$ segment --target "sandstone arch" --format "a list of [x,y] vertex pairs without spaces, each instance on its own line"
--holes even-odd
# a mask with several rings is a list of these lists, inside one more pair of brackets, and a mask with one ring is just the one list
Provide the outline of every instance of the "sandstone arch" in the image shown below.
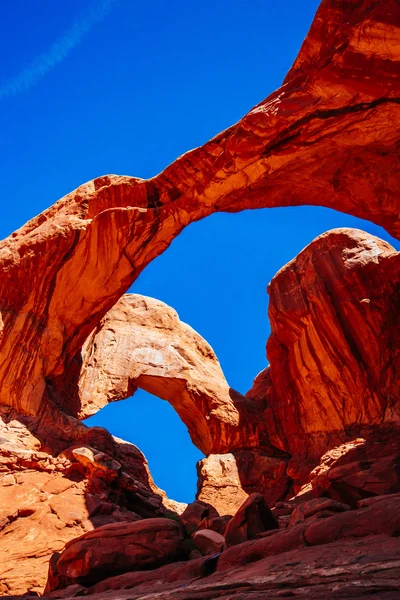
[[107,314],[86,341],[81,353],[81,366],[75,376],[67,370],[65,378],[58,385],[60,395],[67,395],[69,390],[68,405],[77,407],[79,417],[84,418],[94,413],[111,401],[126,399],[139,388],[170,402],[187,427],[194,443],[203,453],[224,452],[227,448],[268,446],[268,439],[258,422],[262,416],[252,401],[230,388],[212,348],[196,331],[180,320],[175,310],[159,300],[135,294],[128,294],[123,296]]
[[304,483],[322,455],[330,448],[384,426],[390,429],[400,421],[400,364],[398,307],[400,303],[400,255],[390,244],[357,229],[336,229],[321,235],[278,272],[269,285],[271,332],[266,348],[270,366],[256,378],[254,386],[244,397],[230,388],[211,347],[191,327],[180,321],[175,311],[160,301],[137,295],[126,295],[110,310],[87,340],[82,350],[79,371],[67,370],[64,379],[58,382],[58,393],[83,417],[92,414],[109,402],[128,398],[138,386],[170,402],[188,428],[193,443],[207,455],[200,465],[200,497],[222,509],[238,500],[239,505],[248,491],[261,490],[273,502],[287,495],[292,479],[297,487]]
[[[248,208],[310,204],[326,206],[372,220],[399,238],[399,48],[400,12],[397,0],[323,0],[308,36],[282,87],[248,113],[242,120],[200,148],[184,155],[151,181],[113,175],[101,177],[78,188],[0,244],[0,427],[6,441],[2,450],[2,483],[6,529],[1,535],[7,540],[2,558],[6,572],[0,582],[1,592],[43,590],[49,556],[70,538],[103,522],[165,514],[162,493],[152,484],[143,455],[133,446],[114,439],[104,430],[89,430],[77,420],[83,405],[75,387],[83,343],[101,333],[101,322],[144,267],[164,250],[186,225],[217,211],[235,212]],[[216,412],[212,428],[200,413],[199,441],[210,454],[200,467],[200,497],[213,501],[224,487],[232,486],[231,511],[240,485],[261,492],[273,502],[302,485],[312,464],[327,444],[344,442],[333,457],[328,452],[315,478],[319,494],[340,493],[340,477],[347,479],[342,487],[355,504],[360,497],[399,491],[398,382],[398,334],[399,254],[366,236],[347,232],[341,242],[329,248],[330,233],[305,250],[316,273],[339,267],[342,289],[321,289],[319,276],[312,281],[321,296],[314,299],[307,268],[292,289],[294,302],[288,302],[287,291],[293,272],[284,269],[272,284],[274,329],[269,348],[271,368],[258,377],[246,400],[229,401],[226,381],[217,374],[218,384],[205,399],[204,408],[212,407],[216,391],[227,414]],[[327,316],[333,340],[339,341],[348,372],[346,380],[351,394],[347,410],[343,410],[337,357],[325,340]],[[249,405],[255,406],[257,419],[262,411],[261,426],[245,433],[252,447],[241,448],[240,417]],[[329,294],[353,296],[350,311],[346,305],[330,311]],[[262,435],[265,424],[274,444],[287,452],[272,458]],[[376,438],[346,442],[348,437],[376,426]],[[316,399],[324,405],[315,428],[309,421]],[[350,333],[353,318],[362,324],[359,344]],[[311,255],[325,244],[328,255],[321,262]],[[17,482],[20,487],[18,501],[6,491]],[[325,323],[315,322],[315,305],[323,312]],[[145,387],[157,374],[139,374]],[[321,369],[314,355],[324,351],[326,359]],[[347,250],[358,251],[358,260],[352,265]],[[396,513],[396,506],[388,503],[388,517]],[[278,323],[287,325],[287,335],[282,335]],[[38,526],[42,538],[30,534]],[[71,473],[79,474],[77,487]],[[29,541],[20,533],[30,531]],[[379,252],[368,251],[375,243]],[[280,380],[279,369],[288,377]],[[14,554],[7,552],[14,542]]]
[[[250,112],[238,123],[203,146],[181,157],[157,177],[147,181],[129,177],[105,176],[83,185],[16,232],[0,244],[0,262],[3,273],[1,284],[0,401],[24,413],[44,415],[50,406],[49,387],[59,377],[103,316],[128,288],[148,262],[161,253],[187,224],[216,211],[237,211],[247,208],[319,203],[382,224],[392,235],[399,236],[398,183],[397,171],[400,111],[399,103],[398,60],[400,14],[396,0],[349,2],[324,0],[298,56],[282,87]],[[59,409],[69,412],[61,402]]]

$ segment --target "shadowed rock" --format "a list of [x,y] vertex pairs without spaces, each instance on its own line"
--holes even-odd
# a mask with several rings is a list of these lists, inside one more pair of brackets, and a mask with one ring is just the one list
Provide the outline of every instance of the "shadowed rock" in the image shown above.
[[[399,35],[399,6],[396,0],[349,2],[325,0],[321,5],[299,55],[281,87],[247,114],[239,123],[224,131],[202,147],[183,155],[157,177],[147,180],[113,175],[101,177],[80,187],[0,243],[0,265],[1,271],[0,402],[12,406],[22,413],[41,416],[51,429],[57,427],[67,435],[73,428],[71,422],[51,410],[52,392],[69,361],[76,356],[88,336],[150,261],[163,252],[185,226],[216,211],[236,212],[243,209],[308,204],[323,205],[369,219],[383,226],[395,236],[400,234],[398,202],[399,183],[397,174],[400,113],[398,75]],[[69,413],[69,406],[61,402],[58,407]]]
[[[400,9],[397,0],[323,0],[311,29],[283,85],[238,122],[200,148],[184,155],[151,181],[109,174],[83,185],[0,243],[0,398],[3,434],[0,470],[2,496],[1,533],[1,593],[41,592],[47,558],[75,536],[111,521],[119,532],[127,519],[132,527],[145,523],[135,519],[162,513],[162,502],[141,453],[116,440],[102,429],[88,430],[77,418],[106,401],[131,392],[139,384],[172,402],[190,428],[193,439],[210,454],[202,465],[199,498],[214,504],[222,514],[231,514],[255,490],[278,501],[308,483],[307,493],[324,493],[353,506],[368,495],[397,491],[399,466],[394,443],[382,444],[382,431],[395,440],[399,397],[399,256],[388,244],[360,232],[341,230],[321,236],[278,273],[270,285],[272,334],[267,348],[270,365],[246,399],[231,394],[214,355],[204,356],[207,345],[176,320],[174,326],[196,346],[195,354],[171,350],[167,360],[178,377],[169,377],[164,361],[148,361],[143,353],[134,372],[131,364],[115,378],[116,397],[109,384],[90,400],[81,398],[82,366],[91,364],[84,341],[100,334],[109,312],[150,261],[163,252],[185,226],[218,211],[238,212],[243,209],[307,204],[328,206],[375,222],[400,237],[398,168],[400,109],[399,103]],[[384,592],[386,599],[398,596],[398,498],[393,496],[380,502],[292,527],[225,551],[219,561],[218,571],[199,592],[204,600],[231,595],[242,587],[246,596],[273,595],[280,586],[303,590],[307,598]],[[374,464],[351,459],[352,449],[331,463],[326,452],[364,436],[369,449],[374,436],[383,453],[366,452]],[[71,578],[93,576],[71,551],[71,563],[79,563]],[[288,572],[275,556],[293,552],[295,570]],[[198,596],[198,582],[179,590],[181,600]],[[157,351],[164,352],[172,331],[157,337]],[[210,365],[214,371],[211,389],[206,387],[203,374]],[[193,391],[193,360],[202,374]],[[375,554],[360,562],[367,543]],[[248,566],[272,556],[276,563]],[[319,557],[324,556],[326,570],[321,576]],[[324,553],[319,545],[333,546]],[[106,565],[109,548],[103,547]],[[321,468],[313,471],[322,455]]]

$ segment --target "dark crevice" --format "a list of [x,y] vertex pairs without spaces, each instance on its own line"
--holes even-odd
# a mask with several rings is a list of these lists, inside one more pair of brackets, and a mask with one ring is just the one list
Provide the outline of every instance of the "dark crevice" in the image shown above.
[[318,110],[305,116],[295,123],[287,128],[278,138],[265,147],[262,156],[268,156],[273,152],[290,142],[301,135],[301,131],[296,131],[303,126],[314,120],[324,120],[338,116],[371,110],[376,107],[383,104],[390,103],[400,104],[400,98],[379,98],[369,103],[366,102],[335,109]]

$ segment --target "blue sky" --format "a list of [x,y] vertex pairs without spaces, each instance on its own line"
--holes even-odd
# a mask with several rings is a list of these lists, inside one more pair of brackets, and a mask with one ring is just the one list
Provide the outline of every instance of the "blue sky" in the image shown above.
[[[2,215],[0,230],[1,239],[80,184],[99,175],[114,173],[145,177],[153,176],[184,152],[201,144],[233,123],[278,86],[292,63],[307,32],[318,4],[317,0],[290,0],[279,2],[268,0],[205,0],[198,2],[151,0],[141,3],[130,0],[58,0],[9,0],[3,4],[0,26],[0,51],[3,57],[0,74],[0,129],[2,133]],[[302,207],[245,212],[235,215],[218,214],[188,227],[163,255],[153,262],[133,286],[133,291],[160,298],[169,304],[214,347],[231,386],[245,393],[257,373],[266,366],[265,345],[269,333],[266,286],[277,270],[320,233],[337,226],[360,227],[399,246],[379,227],[327,209]],[[107,427],[113,434],[137,444],[147,456],[155,480],[173,498],[187,502],[194,498],[196,482],[195,463],[202,455],[190,442],[187,431],[169,404],[139,391],[134,398],[107,407],[88,422]]]

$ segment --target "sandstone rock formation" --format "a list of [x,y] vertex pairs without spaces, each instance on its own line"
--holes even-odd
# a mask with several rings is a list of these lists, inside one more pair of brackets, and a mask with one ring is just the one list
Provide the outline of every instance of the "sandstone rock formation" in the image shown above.
[[350,598],[361,599],[373,593],[377,598],[395,600],[400,590],[399,568],[400,542],[398,536],[400,499],[398,495],[377,497],[371,503],[356,510],[335,513],[330,517],[304,521],[285,530],[275,530],[273,534],[257,540],[253,540],[231,547],[215,557],[208,572],[202,559],[165,567],[146,573],[131,573],[106,579],[91,588],[65,590],[67,598],[86,593],[95,599],[108,598],[121,598],[121,591],[113,594],[113,590],[127,590],[123,597],[132,600],[142,598],[145,593],[155,594],[162,600],[201,598],[205,600],[239,598],[243,599],[280,598],[284,595],[296,595],[300,598]]
[[193,536],[194,543],[203,555],[212,555],[223,552],[226,547],[225,539],[223,535],[215,531],[207,529],[202,529],[195,532]]
[[60,587],[65,587],[70,583],[93,584],[104,579],[108,576],[129,571],[144,570],[151,568],[155,568],[179,558],[183,553],[183,533],[180,525],[173,519],[143,519],[137,522],[109,524],[101,527],[67,543],[64,550],[51,565],[51,571],[45,592],[49,592]]
[[351,505],[355,507],[359,501],[375,495],[396,493],[400,491],[400,441],[397,428],[393,430],[382,426],[369,435],[368,439],[358,438],[335,448],[331,449],[322,456],[317,466],[310,474],[310,483],[304,488],[311,488],[315,496],[323,495]]
[[[271,448],[268,452],[255,449],[249,450],[245,449],[225,454],[212,454],[198,462],[198,499],[213,505],[221,515],[234,515],[250,494],[257,492],[261,492],[271,506],[291,494],[292,488],[292,479],[287,473],[289,457],[275,449]],[[260,419],[259,423],[262,428],[264,424]]]
[[[400,288],[398,263],[399,255],[385,242],[356,230],[334,230],[317,238],[295,259],[280,271],[270,285],[271,296],[270,313],[279,317],[272,321],[272,341],[284,332],[291,344],[286,351],[287,361],[281,360],[281,371],[272,362],[267,374],[258,377],[253,391],[247,398],[254,403],[254,411],[246,414],[264,415],[264,421],[257,424],[282,449],[267,448],[240,449],[227,454],[211,454],[199,465],[200,499],[208,502],[222,514],[235,513],[253,487],[264,495],[253,495],[263,504],[264,497],[287,498],[291,492],[291,473],[297,473],[297,483],[311,480],[289,504],[290,510],[286,512],[273,511],[280,524],[280,531],[267,531],[261,539],[237,546],[238,542],[259,536],[266,527],[254,522],[244,509],[255,502],[248,500],[227,526],[226,537],[233,551],[224,551],[223,538],[201,525],[205,504],[195,503],[191,510],[199,514],[196,523],[188,517],[198,528],[194,539],[201,542],[202,552],[223,552],[217,568],[222,572],[277,553],[291,552],[305,545],[333,543],[338,538],[397,534],[395,511],[399,504],[398,495],[377,498],[376,503],[357,505],[358,499],[399,491],[398,458],[400,452],[396,413],[399,397],[393,391],[398,372],[398,333],[395,327]],[[119,352],[119,332],[126,332],[126,322],[141,323],[139,331],[129,338],[142,347],[142,340],[148,340],[146,347],[164,353],[159,373],[160,384],[174,378],[174,357],[163,351],[170,343],[171,329],[166,328],[166,340],[157,332],[157,346],[146,331],[155,327],[150,300],[127,296],[120,305],[129,307],[129,319],[122,318],[120,306],[115,310],[120,319],[114,319],[112,309],[88,342],[81,356],[92,356],[94,367],[87,380],[95,391],[97,380],[103,385],[96,388],[108,398],[110,382],[125,395],[133,366],[141,373],[147,368],[160,368],[154,361],[148,366],[144,360],[134,363]],[[343,354],[346,349],[343,339],[348,343],[347,356],[354,378],[369,374],[368,360],[379,359],[379,375],[387,388],[371,376],[365,378],[363,387],[351,388],[352,394],[347,396],[339,426],[329,416],[342,389],[344,378],[336,376],[329,362],[347,368]],[[322,390],[318,397],[323,407],[322,415],[330,428],[315,436],[303,435],[299,408],[307,400],[313,409],[311,390]],[[357,319],[368,324],[364,347],[365,362],[359,361],[349,337],[342,334],[348,322],[355,328]],[[307,345],[297,339],[302,335],[318,344],[326,352],[309,377]],[[280,382],[295,373],[291,404],[276,405]],[[78,449],[71,451],[82,465],[90,458],[90,463],[104,469],[102,456]],[[109,360],[110,352],[102,349],[104,339],[111,339],[114,357],[121,356],[125,371],[118,371],[118,361]],[[372,409],[363,413],[358,407],[366,408],[368,400],[375,397],[382,400],[382,407],[373,416]],[[198,374],[198,390],[204,389],[206,369],[195,370],[196,361],[192,360],[193,372]],[[196,381],[187,367],[179,373],[184,382]],[[305,424],[315,424],[315,412],[303,412]],[[139,584],[144,579],[126,575],[124,585]],[[363,312],[363,304],[372,304],[371,311],[376,307],[376,318]],[[290,439],[282,425],[294,423]],[[272,412],[280,428],[273,428],[268,415]],[[286,439],[290,442],[291,457],[284,454]],[[105,461],[109,470],[118,472],[118,465]],[[319,341],[318,333],[328,330],[330,336]],[[291,365],[296,359],[304,371],[296,371]],[[175,319],[175,333],[181,334],[181,324]],[[287,434],[276,442],[275,431]],[[343,440],[342,445],[332,450],[331,444]],[[141,316],[142,305],[146,307],[147,320]],[[82,360],[84,374],[91,364]],[[135,317],[133,308],[139,304],[139,317]],[[189,347],[197,351],[197,344],[187,342]],[[112,585],[119,585],[120,579],[112,578]],[[361,302],[367,292],[370,303]],[[78,576],[69,583],[82,583]],[[368,282],[374,282],[373,289],[367,289]],[[333,374],[332,382],[327,386],[328,376]],[[145,580],[155,586],[155,578]],[[366,439],[357,437],[361,432],[365,433]],[[133,382],[141,378],[133,373]],[[296,436],[304,438],[303,443],[297,441]],[[320,458],[321,452],[328,448],[328,452]],[[310,352],[311,357],[318,355],[318,351]],[[197,357],[188,350],[186,356]],[[332,499],[319,498],[322,493]],[[81,395],[84,386],[77,385]],[[330,341],[331,354],[326,353]],[[318,497],[310,501],[310,493]],[[221,371],[214,380],[220,381]],[[308,327],[314,333],[307,336]]]
[[[302,484],[323,453],[330,448],[371,430],[375,425],[398,422],[400,356],[398,307],[400,303],[400,256],[389,244],[360,231],[343,229],[329,232],[316,239],[274,277],[270,285],[270,315],[272,332],[267,349],[270,365],[267,376],[258,377],[255,391],[250,391],[246,400],[229,388],[212,349],[189,327],[178,320],[176,313],[158,301],[137,296],[124,296],[106,316],[87,341],[83,349],[78,384],[72,386],[80,398],[70,403],[80,403],[84,411],[89,398],[98,407],[109,401],[128,397],[138,385],[170,401],[188,427],[194,442],[210,457],[203,460],[199,469],[200,479],[199,498],[214,505],[221,514],[237,509],[251,491],[262,491],[272,504],[282,499],[290,492],[292,478],[297,487]],[[215,454],[216,447],[225,454]],[[217,498],[222,488],[222,501]],[[266,386],[262,392],[261,378]]]
[[341,432],[399,420],[400,326],[398,311],[400,304],[400,255],[387,243],[356,230],[337,230],[322,235],[282,269],[273,279],[269,287],[270,301],[269,314],[272,332],[267,344],[267,355],[269,359],[272,391],[268,399],[268,430],[273,444],[294,454],[310,455],[343,440]]
[[[191,535],[199,528],[200,524],[206,521],[215,519],[219,517],[217,510],[213,506],[198,500],[195,501],[187,505],[187,506],[180,516],[180,521],[184,526],[187,533]],[[209,527],[201,527],[205,529]]]
[[107,454],[94,452],[92,448],[73,447],[56,456],[42,449],[41,439],[32,434],[34,423],[9,409],[2,409],[0,415],[0,596],[29,591],[41,593],[46,582],[49,561],[53,553],[62,551],[66,543],[84,533],[108,523],[130,523],[145,517],[169,514],[163,503],[171,508],[174,515],[181,509],[176,503],[165,502],[165,495],[153,482],[143,455],[135,446],[114,438],[98,427],[91,430],[91,444],[106,448],[114,458]]
[[[320,236],[271,281],[272,344],[282,353],[260,377],[246,401],[230,392],[214,354],[204,340],[177,319],[176,313],[161,303],[137,296],[125,296],[103,320],[84,346],[78,383],[71,388],[84,397],[85,389],[94,390],[93,399],[99,403],[129,394],[145,377],[156,377],[159,391],[178,381],[200,407],[203,399],[212,398],[216,408],[229,406],[228,398],[240,398],[233,407],[240,419],[246,414],[246,426],[235,436],[218,436],[218,416],[224,424],[225,410],[215,411],[215,424],[206,430],[226,451],[241,440],[246,445],[245,432],[255,431],[248,444],[264,439],[264,447],[240,448],[224,454],[210,454],[199,466],[199,499],[210,503],[221,515],[235,514],[250,492],[260,492],[272,504],[291,495],[294,478],[297,486],[311,480],[306,489],[355,506],[360,498],[400,491],[399,464],[400,442],[396,426],[398,363],[398,337],[399,255],[388,244],[355,230],[337,230]],[[49,438],[46,426],[32,417],[22,417],[10,409],[4,409],[4,436],[7,441],[2,451],[4,501],[2,538],[11,543],[3,549],[3,591],[42,590],[49,556],[74,537],[101,525],[163,514],[163,496],[150,479],[143,456],[135,447],[112,438],[106,431],[83,429],[85,435],[71,436],[70,443],[57,457],[46,451]],[[318,397],[327,429],[311,437],[302,425],[319,427],[313,407],[313,393]],[[163,354],[159,364],[145,358],[132,362],[130,338],[134,346]],[[345,380],[350,390],[338,425],[334,418]],[[287,391],[280,402],[277,390],[293,376],[291,403],[285,403]],[[156,391],[173,403],[185,421],[184,405],[178,395]],[[358,324],[360,334],[365,331],[362,362],[356,352]],[[352,377],[334,376],[340,366],[364,383],[354,387]],[[187,364],[177,361],[176,346],[185,354]],[[324,352],[322,362],[309,362],[319,351]],[[319,346],[304,345],[301,336]],[[186,422],[196,431],[196,419]],[[347,331],[355,331],[353,344]],[[281,449],[273,448],[266,435]],[[345,442],[334,451],[332,444]],[[15,503],[15,484],[20,488]],[[317,335],[329,331],[328,339]],[[174,339],[174,350],[166,351]],[[112,353],[105,341],[111,341]]]
[[250,390],[247,395],[264,405],[264,416],[271,444],[293,455],[289,468],[298,486],[325,451],[364,434],[367,438],[374,428],[385,423],[399,424],[400,398],[400,321],[399,317],[400,295],[400,255],[387,243],[360,231],[343,229],[330,231],[316,239],[274,277],[269,286],[271,334],[267,346],[267,355],[270,361],[268,372],[257,377],[254,390]]
[[[390,244],[357,230],[342,229],[331,231],[317,238],[275,276],[269,285],[271,332],[267,347],[270,366],[255,379],[254,387],[246,394],[254,403],[254,414],[263,413],[257,427],[263,431],[264,449],[243,449],[223,454],[212,454],[199,463],[199,499],[214,505],[221,514],[226,514],[228,507],[236,511],[249,493],[260,491],[272,505],[283,499],[309,481],[311,473],[325,452],[362,436],[364,451],[376,459],[378,452],[374,443],[379,440],[383,473],[379,482],[372,483],[370,471],[364,467],[364,484],[352,482],[354,491],[352,499],[349,487],[342,501],[353,503],[365,494],[383,491],[399,491],[398,462],[396,457],[400,402],[400,256]],[[356,460],[351,445],[341,455],[341,465]],[[359,495],[354,488],[365,484],[367,488]],[[322,473],[313,487],[322,486]],[[384,445],[382,427],[386,428],[386,441]],[[346,474],[342,471],[338,473],[338,480]]]
[[[79,407],[79,416],[83,418],[95,412],[111,401],[128,398],[139,387],[171,403],[187,427],[194,443],[206,454],[245,445],[258,447],[263,443],[259,435],[263,433],[255,425],[258,416],[252,402],[229,387],[215,354],[210,345],[188,325],[180,321],[176,312],[164,303],[154,299],[138,295],[129,294],[123,296],[107,314],[86,341],[81,352],[79,372],[73,362],[71,377],[67,369],[66,377],[67,383],[62,390],[64,400],[69,387],[71,394],[67,405]],[[72,378],[75,372],[79,377],[77,381]]]
[[[0,286],[2,331],[0,341],[0,401],[24,414],[39,415],[58,436],[70,436],[76,425],[55,410],[55,394],[59,408],[67,414],[71,409],[55,392],[68,364],[79,352],[86,338],[148,263],[165,249],[177,234],[189,223],[217,211],[238,211],[247,208],[309,204],[321,204],[370,219],[382,225],[395,236],[400,234],[399,214],[397,204],[398,185],[397,168],[400,111],[398,78],[399,12],[397,0],[350,2],[324,0],[298,56],[282,87],[246,115],[241,121],[200,148],[181,157],[157,177],[147,181],[129,177],[104,176],[82,186],[0,243],[0,264],[3,274]],[[40,286],[25,286],[24,282],[34,279],[40,272]]]
[[226,544],[230,546],[244,542],[253,539],[259,534],[270,530],[274,530],[279,528],[278,524],[266,503],[264,497],[260,494],[255,493],[249,496],[227,525],[225,532]]
[[[323,0],[308,36],[282,86],[235,125],[201,147],[181,157],[157,177],[147,180],[109,175],[83,185],[0,243],[0,494],[0,593],[42,592],[50,557],[53,553],[48,589],[65,598],[127,588],[131,599],[157,592],[159,598],[241,598],[280,597],[282,587],[309,598],[380,593],[388,600],[399,596],[399,455],[399,339],[400,276],[399,255],[389,244],[356,230],[336,230],[319,237],[278,273],[269,286],[272,335],[266,349],[271,366],[259,375],[245,398],[229,388],[211,347],[163,303],[136,295],[121,298],[145,266],[163,251],[186,225],[217,211],[305,204],[324,205],[372,220],[399,238],[399,103],[400,8],[397,0]],[[141,451],[98,428],[89,429],[78,420],[111,401],[129,396],[139,386],[171,402],[187,426],[194,441],[207,455],[199,466],[199,500],[210,504],[219,514],[203,516],[197,526],[199,539],[214,521],[218,531],[225,515],[234,515],[250,493],[259,493],[270,503],[280,528],[223,551],[221,556],[165,565],[151,573],[121,572],[114,559],[122,553],[123,570],[139,567],[135,548],[119,543],[121,531],[142,530],[151,566],[191,553],[190,541],[175,521],[167,521],[172,537],[155,557],[150,519],[172,515],[176,521],[185,507],[169,501],[153,482]]]

